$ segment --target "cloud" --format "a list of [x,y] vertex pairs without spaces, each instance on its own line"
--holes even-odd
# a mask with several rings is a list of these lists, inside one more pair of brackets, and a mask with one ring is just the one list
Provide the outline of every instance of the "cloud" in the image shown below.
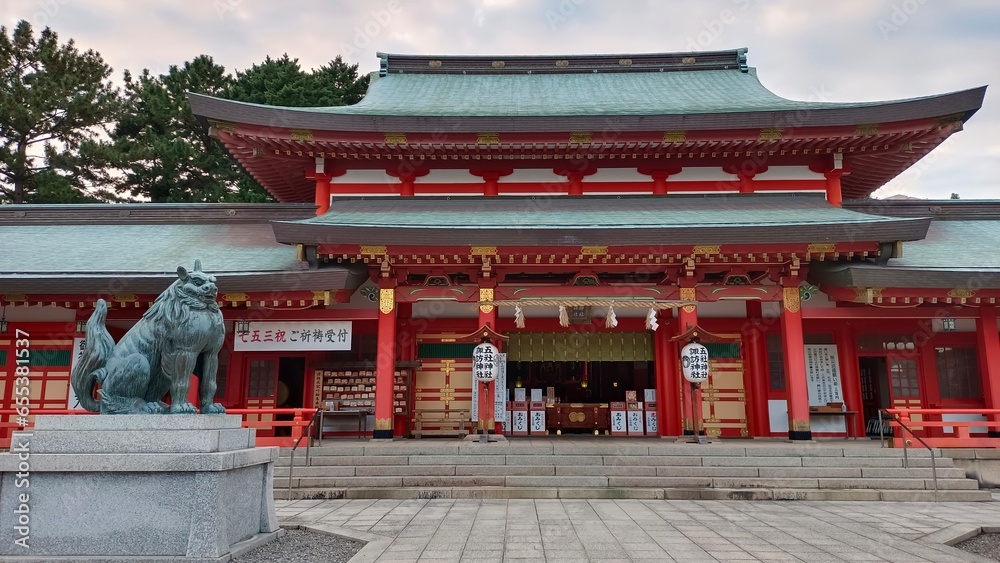
[[[749,47],[749,64],[758,68],[761,81],[779,95],[795,99],[812,99],[821,90],[833,101],[856,101],[915,97],[1000,82],[1000,67],[994,60],[1000,48],[1000,5],[992,0],[969,0],[961,3],[938,0],[841,0],[837,2],[802,2],[798,0],[637,0],[626,2],[611,0],[378,0],[367,2],[303,0],[292,4],[258,0],[150,0],[130,3],[107,0],[6,0],[0,4],[0,25],[10,26],[23,18],[49,25],[64,38],[74,38],[80,47],[97,49],[117,71],[149,68],[156,73],[205,53],[231,70],[244,69],[261,60],[287,52],[308,68],[320,66],[339,54],[366,72],[378,69],[377,52],[456,54],[553,54],[654,52]],[[1000,129],[1000,92],[989,90],[983,109],[939,150],[942,155],[919,176],[904,175],[882,190],[905,189],[916,195],[947,197],[954,191],[965,197],[998,197],[998,182],[992,180],[997,157],[993,131]]]

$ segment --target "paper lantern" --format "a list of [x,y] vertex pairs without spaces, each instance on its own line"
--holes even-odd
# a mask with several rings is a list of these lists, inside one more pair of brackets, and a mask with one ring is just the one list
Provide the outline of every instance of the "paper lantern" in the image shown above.
[[488,342],[477,345],[473,352],[473,370],[474,376],[478,381],[485,382],[493,381],[496,377],[498,366],[499,352],[497,348]]
[[706,381],[709,375],[709,360],[707,348],[703,345],[696,342],[692,342],[683,347],[681,351],[682,369],[683,375],[687,381],[694,383],[700,383]]

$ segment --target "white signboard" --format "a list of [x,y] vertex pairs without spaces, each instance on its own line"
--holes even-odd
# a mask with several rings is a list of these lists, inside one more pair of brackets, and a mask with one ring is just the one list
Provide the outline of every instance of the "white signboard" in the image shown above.
[[806,372],[809,392],[809,406],[823,406],[831,402],[844,402],[840,375],[837,349],[836,345],[805,345]]
[[647,434],[651,435],[655,435],[658,431],[657,424],[657,411],[645,411],[645,418],[646,430]]
[[643,411],[629,410],[627,413],[628,435],[643,435],[643,421],[644,415]]
[[611,432],[615,432],[626,433],[626,411],[611,411]]
[[237,351],[302,351],[319,350],[344,351],[351,349],[352,339],[352,321],[269,321],[267,322],[250,322],[248,332],[242,334],[236,333],[233,348]]
[[508,393],[507,386],[507,354],[503,353],[497,355],[498,361],[496,377],[494,383],[494,394],[495,400],[494,413],[496,421],[506,423],[506,405]]
[[531,423],[530,432],[533,434],[544,434],[545,430],[545,410],[532,410],[530,413],[530,425]]
[[514,402],[522,401],[526,401],[526,389],[519,387],[514,389]]
[[511,426],[512,432],[528,432],[528,416],[527,418],[528,411],[521,410],[512,411],[512,416],[513,420]]
[[[79,361],[83,353],[86,343],[85,338],[79,337],[75,337],[73,344],[73,353],[71,359],[71,374]],[[78,398],[72,385],[70,383],[67,398],[67,409],[72,410],[85,410],[80,404]]]

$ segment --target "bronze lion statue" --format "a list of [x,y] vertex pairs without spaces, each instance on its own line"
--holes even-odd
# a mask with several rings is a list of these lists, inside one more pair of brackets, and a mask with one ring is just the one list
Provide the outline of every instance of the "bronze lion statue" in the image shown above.
[[[178,266],[176,280],[159,296],[141,318],[117,344],[106,329],[107,305],[103,299],[98,301],[94,312],[87,323],[85,348],[71,375],[71,382],[82,407],[90,411],[105,414],[155,414],[164,413],[187,414],[198,412],[187,399],[192,374],[200,357],[202,369],[199,380],[199,393],[201,412],[214,414],[226,412],[222,405],[213,401],[217,386],[218,354],[224,342],[225,332],[222,314],[215,300],[217,294],[216,277],[202,272],[200,260],[195,262],[193,273]],[[162,401],[168,393],[171,399],[170,406]],[[96,399],[93,391],[99,386]]]

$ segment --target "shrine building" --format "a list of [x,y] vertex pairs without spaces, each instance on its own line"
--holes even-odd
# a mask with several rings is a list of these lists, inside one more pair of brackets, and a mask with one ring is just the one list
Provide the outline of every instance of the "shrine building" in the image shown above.
[[[11,206],[0,207],[0,301],[5,319],[0,339],[1,407],[12,409],[16,327],[33,335],[32,404],[40,409],[73,406],[68,380],[74,345],[98,297],[110,302],[109,329],[119,339],[173,279],[177,265],[190,268],[196,258],[216,276],[227,332],[217,397],[231,408],[309,407],[366,413],[356,426],[376,439],[481,430],[520,435],[538,432],[670,436],[701,431],[715,437],[861,437],[882,408],[965,410],[913,420],[987,420],[973,410],[1000,409],[1000,339],[996,306],[1000,291],[1000,201],[875,200],[869,196],[960,130],[982,105],[986,87],[918,98],[860,103],[804,102],[781,98],[764,87],[741,49],[715,52],[584,56],[423,56],[383,54],[363,101],[349,107],[276,108],[190,94],[193,111],[240,164],[281,203],[270,204]],[[709,378],[694,395],[681,374],[680,348],[697,336],[709,351]],[[484,329],[505,362],[493,385],[474,381],[472,352]]]

